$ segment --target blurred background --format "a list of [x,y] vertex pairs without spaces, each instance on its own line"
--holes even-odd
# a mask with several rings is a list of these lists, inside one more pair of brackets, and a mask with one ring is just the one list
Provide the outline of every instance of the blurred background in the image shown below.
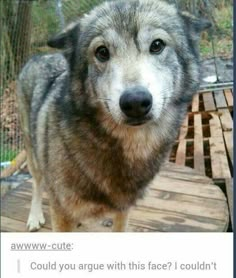
[[[14,165],[16,156],[23,150],[23,144],[18,119],[16,99],[16,80],[20,70],[29,57],[35,54],[56,51],[47,47],[46,43],[48,38],[52,35],[62,30],[66,25],[87,12],[96,5],[102,2],[102,0],[0,0],[0,98],[0,155],[1,169]],[[224,84],[232,81],[233,61],[232,57],[233,47],[233,0],[168,0],[174,3],[183,10],[186,10],[198,16],[208,18],[213,24],[210,30],[202,34],[202,38],[200,47],[203,71],[207,72],[205,77],[213,77],[213,83],[217,83]]]

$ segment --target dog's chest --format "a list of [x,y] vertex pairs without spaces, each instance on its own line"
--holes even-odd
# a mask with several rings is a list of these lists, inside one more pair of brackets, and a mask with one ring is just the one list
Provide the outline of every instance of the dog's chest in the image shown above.
[[144,159],[129,160],[120,150],[114,149],[112,151],[100,152],[93,156],[87,158],[86,163],[84,158],[81,164],[83,173],[87,176],[82,181],[80,178],[80,184],[79,188],[85,188],[83,181],[86,185],[86,189],[83,189],[84,198],[99,203],[103,204],[116,209],[126,209],[135,203],[138,197],[142,197],[145,188],[158,170],[159,164],[155,156],[151,156]]
[[[151,144],[147,145],[146,141],[136,140],[135,143],[130,140],[125,141],[125,144],[122,144],[121,140],[113,140],[115,138],[99,137],[92,133],[87,132],[85,137],[79,139],[72,140],[63,151],[64,155],[63,164],[58,162],[57,175],[56,179],[60,179],[63,187],[67,187],[70,192],[69,200],[73,196],[86,202],[89,202],[112,209],[125,210],[135,203],[138,198],[143,196],[144,189],[158,171],[160,163],[157,153],[159,153],[158,148]],[[70,154],[70,159],[67,159],[68,153]]]

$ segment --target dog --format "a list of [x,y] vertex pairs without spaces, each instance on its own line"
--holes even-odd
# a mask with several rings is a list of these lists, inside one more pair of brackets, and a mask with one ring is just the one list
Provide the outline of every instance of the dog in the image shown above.
[[199,41],[201,32],[210,27],[210,22],[177,10],[176,6],[168,2],[157,0],[138,0],[122,1],[105,2],[77,21],[71,24],[62,32],[48,41],[49,46],[62,50],[62,52],[34,57],[23,67],[18,79],[18,103],[29,169],[34,179],[32,203],[27,225],[30,231],[38,230],[45,222],[41,204],[43,187],[47,190],[50,204],[52,228],[55,232],[72,232],[76,224],[87,218],[100,217],[109,212],[114,214],[113,227],[114,232],[126,231],[129,209],[136,204],[137,199],[142,198],[149,183],[158,172],[162,163],[171,149],[194,93],[198,88],[200,80],[199,57]]

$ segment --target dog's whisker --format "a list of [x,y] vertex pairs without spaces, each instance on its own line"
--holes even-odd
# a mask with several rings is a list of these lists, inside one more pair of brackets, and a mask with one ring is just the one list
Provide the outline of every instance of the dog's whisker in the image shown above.
[[94,100],[95,99],[96,100],[100,100],[111,101],[111,99],[110,98],[98,97],[93,96],[93,97],[90,98]]

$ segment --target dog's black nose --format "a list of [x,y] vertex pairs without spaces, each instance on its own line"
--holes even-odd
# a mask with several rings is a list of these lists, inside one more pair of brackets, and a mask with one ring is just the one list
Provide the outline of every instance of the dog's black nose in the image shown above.
[[146,89],[142,87],[134,87],[136,88],[131,88],[125,91],[120,98],[120,107],[124,114],[128,117],[135,118],[139,118],[144,116],[148,114],[148,113],[152,107],[152,96],[147,89]]

